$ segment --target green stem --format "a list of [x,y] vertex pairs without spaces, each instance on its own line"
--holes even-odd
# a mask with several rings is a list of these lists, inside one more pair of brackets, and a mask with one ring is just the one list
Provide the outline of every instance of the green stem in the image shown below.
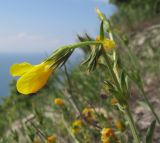
[[75,143],[80,143],[73,133],[72,133],[68,124],[65,120],[63,116],[62,117],[62,118],[64,125],[66,128],[68,132],[71,136]]
[[78,47],[82,47],[90,45],[97,45],[102,44],[102,41],[84,41],[86,42],[81,42],[71,45],[69,45],[70,49],[74,49]]
[[135,143],[141,143],[137,130],[135,124],[131,113],[128,107],[127,107],[125,111],[125,114],[130,127],[132,133],[135,141]]
[[[83,120],[86,125],[87,125],[86,119],[84,118],[79,107],[76,103],[76,101],[73,95],[72,88],[71,79],[70,81],[69,75],[67,69],[67,68],[64,64],[65,70],[65,74],[67,78],[67,81],[69,86],[70,100],[70,101],[72,105],[75,109],[76,111],[80,116]],[[96,127],[101,130],[102,128],[98,125],[93,123],[92,126]]]
[[[120,37],[115,35],[121,42],[125,48],[126,47],[128,49],[128,53],[131,60],[132,64],[136,70],[139,70],[140,65],[136,57],[131,50],[129,46],[125,45],[123,41]],[[139,86],[140,89],[142,93],[142,95],[146,103],[150,109],[152,113],[160,125],[160,119],[154,109],[152,105],[149,101],[143,89],[143,87]]]
[[69,45],[65,46],[63,46],[59,48],[50,55],[45,61],[52,59],[56,54],[64,50],[73,50],[79,47],[83,48],[84,47],[90,45],[97,45],[102,44],[102,41],[83,41],[85,42],[81,42]]
[[67,49],[75,49],[79,47],[82,47],[80,48],[90,45],[97,45],[102,44],[102,41],[83,41],[85,42],[81,42],[69,45],[60,47],[57,51],[53,52],[54,53],[50,56],[52,56],[55,52]]
[[114,74],[113,68],[111,64],[109,59],[104,50],[101,52],[103,53],[103,57],[104,57],[107,64],[108,68],[109,71],[111,76],[112,76],[114,82],[117,88],[120,93],[120,97],[118,98],[119,97],[115,97],[119,99],[117,100],[121,100],[122,102],[122,99],[125,104],[126,102],[125,101],[125,97],[124,97],[121,89],[120,84],[115,73]]
[[102,52],[103,53],[103,57],[104,57],[108,67],[110,73],[113,79],[115,84],[117,87],[120,92],[121,90],[121,89],[117,78],[113,70],[113,67],[112,67],[108,57],[105,53],[104,49]]
[[[134,139],[136,142],[137,143],[141,143],[140,140],[138,133],[136,129],[136,127],[134,123],[134,121],[132,117],[132,115],[128,107],[127,108],[125,111],[126,116],[130,126]],[[108,66],[108,68],[112,77],[114,81],[116,86],[117,86],[117,88],[119,91],[120,93],[121,91],[120,85],[116,76],[113,70],[110,62],[108,57],[103,50],[103,55],[105,59]]]
[[[129,46],[125,45],[123,41],[120,37],[115,35],[121,42],[125,48],[126,47],[128,49],[128,53],[131,60],[132,64],[136,70],[139,70],[140,65],[136,57],[131,50]],[[152,105],[149,101],[143,89],[144,88],[139,86],[140,89],[142,93],[142,95],[146,103],[150,109],[152,113],[160,125],[160,119],[156,113]]]
[[133,67],[134,65],[134,68],[138,70],[141,66],[140,65],[135,55],[132,51],[130,47],[124,43],[124,40],[123,42],[122,37],[121,39],[118,35],[114,34],[115,37],[119,40],[123,47],[126,47],[124,48],[128,50],[128,54],[132,64]]
[[143,96],[145,101],[149,107],[151,111],[155,117],[159,124],[160,124],[160,120],[152,105],[149,101],[143,89],[141,89],[142,93]]
[[76,112],[80,115],[81,115],[81,112],[77,104],[76,103],[74,96],[73,98],[72,86],[69,76],[66,65],[64,65],[64,69],[67,80],[68,84],[69,88],[68,86],[68,91],[70,95],[69,99],[72,105],[75,109]]

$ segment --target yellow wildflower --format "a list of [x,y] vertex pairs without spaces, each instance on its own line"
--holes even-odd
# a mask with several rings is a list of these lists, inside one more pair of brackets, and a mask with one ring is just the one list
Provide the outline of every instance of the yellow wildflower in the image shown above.
[[118,103],[118,101],[114,96],[111,100],[111,104],[114,105]]
[[50,143],[56,143],[56,136],[50,136],[47,138],[47,142]]
[[124,131],[124,129],[125,129],[123,124],[120,120],[116,120],[114,124],[116,128],[120,130],[120,131]]
[[72,124],[72,132],[75,134],[79,133],[82,126],[82,120],[75,120]]
[[103,41],[103,46],[106,52],[107,50],[107,52],[110,51],[115,48],[115,42],[112,40],[105,38]]
[[102,143],[111,143],[111,140],[116,138],[115,137],[113,130],[110,128],[103,128],[101,132],[101,139]]
[[51,63],[49,62],[43,62],[37,65],[32,65],[28,63],[24,62],[24,63],[17,64],[13,64],[10,69],[10,74],[13,76],[21,76],[18,80],[16,86],[18,91],[23,94],[28,94],[35,93],[41,89],[46,83],[49,77],[53,70],[53,67],[51,67]]
[[[103,39],[105,40],[102,40],[103,47],[106,52],[108,52],[115,48],[115,42],[113,40],[106,38]],[[96,40],[96,41],[100,41],[101,40],[99,35],[98,37],[97,35]]]
[[95,112],[93,108],[85,108],[82,112],[82,114],[87,122],[90,123],[92,123],[95,119]]
[[60,98],[55,98],[54,100],[54,104],[61,106],[65,105],[64,104],[64,101]]

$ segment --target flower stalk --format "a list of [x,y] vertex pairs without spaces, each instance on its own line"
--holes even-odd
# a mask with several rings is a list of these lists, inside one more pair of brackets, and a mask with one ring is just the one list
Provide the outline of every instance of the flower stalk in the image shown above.
[[124,110],[126,111],[124,112],[129,125],[134,139],[135,141],[135,143],[141,143],[140,138],[138,132],[136,128],[136,126],[133,119],[132,115],[128,107]]
[[[132,115],[129,109],[129,105],[128,107],[127,101],[125,103],[126,108],[124,113],[131,129],[132,134],[134,139],[136,143],[141,143],[140,138],[138,134],[138,132],[135,125]],[[123,97],[123,100],[128,100],[126,99],[124,99],[123,95],[121,93],[122,93],[121,90],[120,85],[118,81],[117,77],[114,72],[110,62],[109,63],[109,59],[107,55],[103,52],[103,57],[104,57],[106,62],[111,75],[116,86],[120,93],[121,97]]]
[[46,59],[46,61],[51,59],[59,52],[65,50],[73,50],[79,47],[82,47],[80,48],[90,45],[98,45],[103,43],[100,41],[83,41],[85,42],[81,42],[70,45],[65,46],[61,47],[57,50],[51,54],[51,56]]

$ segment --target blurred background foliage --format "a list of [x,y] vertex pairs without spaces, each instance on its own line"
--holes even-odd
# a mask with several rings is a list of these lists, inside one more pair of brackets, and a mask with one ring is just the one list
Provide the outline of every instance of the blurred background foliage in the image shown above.
[[[116,112],[116,108],[113,108],[111,102],[112,97],[108,95],[106,87],[103,87],[103,80],[109,78],[107,73],[101,71],[103,70],[97,70],[90,74],[86,71],[84,66],[78,67],[74,65],[69,67],[67,71],[63,68],[58,70],[58,74],[54,73],[43,90],[35,94],[28,96],[23,96],[16,91],[16,82],[14,79],[10,85],[10,96],[6,97],[3,97],[0,107],[0,142],[4,143],[25,142],[27,143],[35,141],[35,139],[39,139],[43,140],[49,136],[56,135],[60,143],[66,142],[70,143],[75,141],[75,136],[68,133],[73,121],[80,118],[80,111],[81,113],[85,107],[93,107],[98,114],[96,114],[96,119],[101,121],[101,126],[109,125],[114,126],[113,124],[114,120],[119,119],[123,120],[123,117]],[[118,10],[110,19],[113,26],[118,34],[124,36],[123,33],[125,33],[129,36],[131,49],[132,49],[140,61],[141,71],[147,86],[154,82],[154,85],[157,89],[157,85],[160,80],[159,72],[160,70],[159,60],[160,62],[160,51],[158,47],[160,44],[160,37],[158,36],[160,32],[160,28],[158,27],[147,28],[160,24],[160,0],[110,0],[110,2],[117,6]],[[81,132],[77,137],[79,141],[85,140],[88,143],[92,140],[96,143],[100,141],[99,128],[94,130],[91,124],[88,129],[85,124]],[[130,70],[130,61],[127,53],[124,49],[122,50],[123,45],[118,42],[118,48],[120,57]],[[64,107],[60,107],[54,104],[54,98],[62,98],[65,104]],[[84,36],[78,36],[79,41],[83,41],[87,39],[91,40],[92,38],[87,34]],[[85,48],[84,52],[84,57],[88,56],[89,51]],[[133,86],[133,92],[135,96],[139,94]],[[76,108],[72,101],[73,99],[77,103]],[[127,136],[125,136],[125,140],[129,140]],[[103,108],[108,109],[104,112]],[[92,130],[92,134],[88,133]],[[71,62],[66,65],[72,64]]]
[[111,3],[115,4],[118,8],[117,14],[116,12],[111,18],[112,21],[115,26],[122,29],[126,31],[129,30],[138,30],[144,27],[142,25],[141,23],[143,22],[146,25],[150,25],[148,24],[159,22],[160,10],[160,0],[110,0]]

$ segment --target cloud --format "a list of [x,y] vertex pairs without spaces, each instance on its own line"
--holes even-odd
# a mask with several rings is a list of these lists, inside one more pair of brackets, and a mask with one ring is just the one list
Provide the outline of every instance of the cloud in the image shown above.
[[5,36],[4,35],[0,35],[0,52],[41,52],[54,50],[58,46],[62,43],[61,41],[54,37],[46,37],[42,35],[32,34],[30,34],[23,32],[13,35],[9,35]]

